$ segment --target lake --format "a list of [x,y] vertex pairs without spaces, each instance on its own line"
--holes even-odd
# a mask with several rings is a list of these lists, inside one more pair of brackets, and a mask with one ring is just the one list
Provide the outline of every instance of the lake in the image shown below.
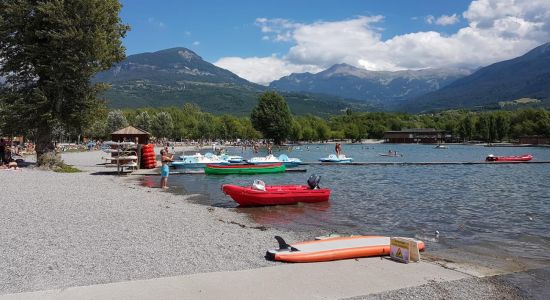
[[[246,216],[256,223],[286,230],[312,232],[312,237],[319,232],[332,232],[342,234],[375,234],[395,236],[410,236],[425,240],[429,250],[469,246],[491,247],[497,243],[504,254],[522,258],[537,256],[550,261],[550,164],[527,164],[435,165],[390,165],[386,166],[306,165],[307,173],[295,173],[256,175],[236,175],[220,176],[192,175],[170,176],[169,183],[177,193],[201,194],[193,200],[201,204],[231,209]],[[357,162],[464,162],[483,161],[488,154],[503,155],[519,155],[530,152],[534,157],[533,161],[550,161],[550,148],[536,147],[489,147],[465,145],[448,145],[448,149],[435,149],[433,145],[383,144],[345,145],[342,152]],[[219,188],[223,184],[251,185],[255,179],[261,179],[267,184],[306,184],[307,177],[314,173],[322,177],[320,185],[332,189],[331,200],[326,203],[250,208],[238,208],[229,196],[225,196]],[[301,145],[298,150],[274,150],[275,156],[284,153],[291,157],[297,157],[306,162],[315,161],[334,152],[334,144]],[[229,154],[241,155],[246,158],[265,155],[265,151],[254,156],[249,150],[242,152],[240,148],[229,148]],[[382,157],[378,153],[387,153],[390,149],[402,153],[403,157]]]

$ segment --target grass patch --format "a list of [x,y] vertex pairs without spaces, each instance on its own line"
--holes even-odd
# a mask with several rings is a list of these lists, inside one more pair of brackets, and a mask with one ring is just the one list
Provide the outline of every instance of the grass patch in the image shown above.
[[529,98],[522,98],[518,99],[510,101],[502,101],[498,102],[498,103],[500,107],[511,106],[519,105],[534,104],[539,103],[542,101],[541,100]]
[[82,172],[81,170],[70,165],[63,164],[58,166],[52,171],[56,172],[61,173],[73,173]]

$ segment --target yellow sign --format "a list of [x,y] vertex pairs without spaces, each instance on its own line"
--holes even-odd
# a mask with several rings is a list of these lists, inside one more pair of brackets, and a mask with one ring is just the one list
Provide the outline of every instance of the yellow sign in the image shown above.
[[412,261],[416,262],[420,260],[420,256],[418,246],[416,241],[412,239],[396,237],[392,237],[390,240],[390,255],[392,259],[406,263]]
[[396,252],[395,256],[401,259],[403,259],[403,255],[401,251],[401,248],[397,248],[397,252]]

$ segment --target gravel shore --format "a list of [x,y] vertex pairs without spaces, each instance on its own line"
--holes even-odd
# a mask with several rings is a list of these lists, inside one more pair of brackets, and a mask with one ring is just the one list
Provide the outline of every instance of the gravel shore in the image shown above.
[[105,167],[97,166],[105,152],[65,153],[64,160],[86,172],[65,174],[24,167],[21,171],[0,171],[0,179],[3,184],[0,206],[0,294],[75,286],[216,271],[247,269],[273,265],[263,257],[267,249],[277,246],[273,236],[280,234],[297,241],[301,238],[290,233],[257,226],[230,209],[207,207],[191,203],[186,196],[174,195],[156,188],[140,187],[135,179],[105,175],[93,175],[100,171],[105,171]]
[[466,299],[489,300],[497,299],[508,300],[525,299],[524,295],[517,287],[508,285],[497,276],[485,278],[469,278],[455,281],[431,283],[415,287],[390,291],[382,293],[359,297],[350,298],[346,300],[366,300],[397,299],[401,300],[424,299]]

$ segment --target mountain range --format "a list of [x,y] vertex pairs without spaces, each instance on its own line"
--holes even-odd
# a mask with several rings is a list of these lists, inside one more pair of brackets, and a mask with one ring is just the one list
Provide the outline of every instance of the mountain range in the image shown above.
[[[259,95],[268,88],[252,83],[227,70],[218,67],[204,60],[194,52],[185,48],[172,48],[151,53],[146,53],[131,55],[107,71],[98,73],[93,80],[108,83],[112,86],[104,94],[110,108],[136,108],[150,106],[154,107],[171,106],[182,106],[185,102],[197,103],[203,111],[215,113],[229,113],[239,115],[249,114],[251,110],[256,104]],[[372,109],[371,105],[362,101],[346,99],[336,96],[329,96],[310,93],[287,92],[283,94],[294,114],[303,114],[311,112],[320,115],[326,115],[338,113],[347,109],[360,110]]]
[[[372,71],[358,68],[345,64],[338,64],[316,74],[306,73],[291,74],[273,82],[267,87],[252,83],[227,70],[223,69],[203,60],[199,55],[186,48],[173,48],[150,53],[131,55],[107,71],[97,74],[94,80],[109,83],[112,87],[103,94],[111,108],[122,108],[180,106],[187,102],[197,103],[205,112],[248,115],[261,93],[269,89],[279,91],[287,101],[293,113],[298,114],[312,113],[318,115],[336,114],[349,109],[356,111],[379,110],[414,112],[426,112],[450,109],[492,109],[504,102],[514,105],[531,105],[550,107],[550,43],[546,43],[517,58],[493,64],[475,71],[458,68],[449,68],[395,71]],[[530,98],[538,101],[513,101],[521,98]]]
[[542,100],[537,106],[550,107],[550,42],[535,48],[522,56],[509,60],[496,63],[485,67],[440,89],[418,97],[401,107],[402,110],[411,112],[434,111],[445,109],[468,108],[480,107],[485,108],[492,108],[497,107],[499,102],[527,98]]
[[438,89],[447,85],[458,79],[471,74],[471,70],[467,69],[451,68],[393,71],[373,71],[362,69],[346,64],[338,64],[316,74],[306,73],[294,73],[272,82],[269,87],[278,90],[300,92],[311,92],[335,95],[342,97],[362,100],[390,110],[409,100]]

